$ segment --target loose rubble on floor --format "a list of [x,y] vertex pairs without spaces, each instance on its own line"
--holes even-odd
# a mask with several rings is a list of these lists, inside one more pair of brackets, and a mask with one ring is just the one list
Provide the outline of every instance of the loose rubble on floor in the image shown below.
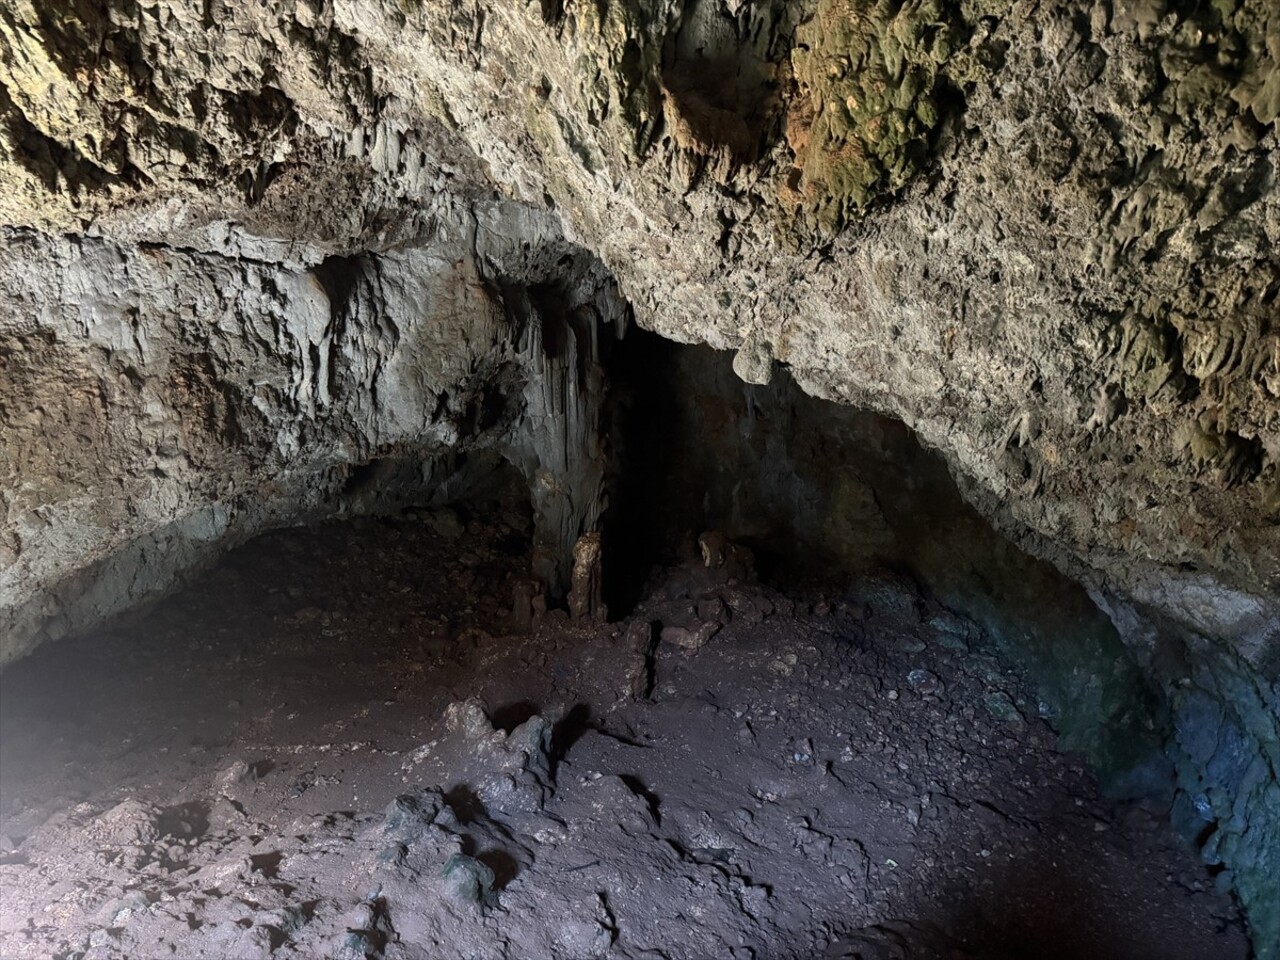
[[1142,808],[1111,809],[1080,760],[1062,753],[1018,676],[984,651],[983,629],[934,603],[902,576],[863,579],[840,590],[780,592],[751,580],[749,557],[710,536],[688,546],[689,562],[655,573],[639,607],[614,623],[529,602],[525,522],[517,513],[490,522],[442,512],[276,532],[232,554],[197,583],[128,625],[44,648],[0,677],[0,956],[27,958],[731,958],[976,958],[1036,956],[1228,960],[1248,954],[1236,911],[1187,849]]

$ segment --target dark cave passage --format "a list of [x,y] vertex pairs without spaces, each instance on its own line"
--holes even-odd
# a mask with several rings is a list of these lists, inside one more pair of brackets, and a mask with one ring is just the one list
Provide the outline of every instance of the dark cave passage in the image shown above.
[[924,449],[908,427],[888,417],[809,397],[779,365],[769,386],[745,385],[732,371],[730,355],[700,346],[684,346],[634,328],[609,356],[609,419],[613,446],[608,509],[604,517],[607,598],[611,609],[626,611],[645,590],[650,572],[697,556],[697,534],[712,529],[751,549],[760,578],[778,588],[825,592],[834,600],[865,601],[862,584],[872,575],[900,576],[930,598],[982,625],[982,643],[1026,670],[1038,694],[1038,710],[1055,724],[1068,746],[1086,753],[1120,794],[1171,791],[1171,773],[1159,757],[1163,708],[1107,619],[1080,586],[1049,565],[1022,552],[963,500],[942,459]]

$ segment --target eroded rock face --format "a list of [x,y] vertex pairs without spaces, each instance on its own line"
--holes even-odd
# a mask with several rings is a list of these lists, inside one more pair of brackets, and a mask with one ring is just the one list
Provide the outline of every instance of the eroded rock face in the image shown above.
[[[184,572],[266,527],[368,505],[397,488],[449,490],[500,455],[523,467],[537,491],[540,549],[553,559],[568,549],[602,509],[598,423],[574,397],[594,371],[602,321],[621,316],[621,302],[597,262],[565,244],[547,218],[458,205],[449,199],[424,243],[307,264],[260,261],[156,245],[130,246],[101,238],[12,231],[0,267],[0,283],[7,294],[4,418],[5,567],[0,577],[0,662],[19,656],[39,640],[82,628],[170,588]],[[590,320],[590,336],[578,345],[575,331],[526,295],[522,284],[555,283],[558,306]],[[544,579],[553,586],[568,576],[552,561]],[[493,228],[518,223],[516,240]]]
[[[571,543],[598,523],[606,452],[598,444],[599,345],[632,309],[639,324],[674,339],[736,350],[735,371],[762,384],[781,361],[807,393],[899,417],[945,458],[970,502],[1015,540],[1085,583],[1180,715],[1205,717],[1187,691],[1208,692],[1262,766],[1219,762],[1189,733],[1184,783],[1250,902],[1261,904],[1280,849],[1277,712],[1280,653],[1280,349],[1276,116],[1280,111],[1280,16],[1266,0],[1214,4],[959,2],[738,3],[703,0],[434,4],[408,0],[310,0],[274,5],[161,1],[56,4],[12,0],[0,7],[0,375],[0,566],[0,662],[168,588],[185,569],[263,527],[362,504],[394,482],[447,492],[492,457],[508,457],[534,481],[542,578],[567,583]],[[1258,930],[1280,942],[1280,916],[1257,911]]]

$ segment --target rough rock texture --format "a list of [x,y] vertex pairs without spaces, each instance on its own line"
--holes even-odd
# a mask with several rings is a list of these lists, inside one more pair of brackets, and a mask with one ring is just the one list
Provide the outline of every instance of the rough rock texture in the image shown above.
[[[1035,714],[1035,695],[1002,658],[956,646],[943,609],[905,580],[879,580],[875,606],[783,594],[702,564],[663,571],[629,618],[608,625],[550,610],[529,633],[509,634],[505,586],[528,575],[528,510],[475,504],[272,532],[237,550],[137,621],[42,647],[0,676],[0,955],[7,960],[198,960],[654,960],[659,957],[794,960],[972,960],[1032,956],[1069,960],[1246,960],[1249,951],[1237,908],[1169,828],[1139,810],[1115,810],[1099,796],[1095,779]],[[628,663],[640,648],[648,681],[636,690]],[[715,630],[697,649],[675,638]],[[891,931],[898,950],[874,948]]]
[[[731,553],[746,546],[765,579],[780,584],[853,584],[846,592],[877,609],[887,604],[875,585],[887,569],[910,578],[952,609],[984,627],[979,637],[963,619],[937,624],[958,648],[999,655],[1023,666],[1037,681],[1037,713],[1051,718],[1065,747],[1085,753],[1116,795],[1167,805],[1169,793],[1149,776],[1168,765],[1151,754],[1166,721],[1163,705],[1110,622],[1081,588],[1047,563],[1029,559],[963,501],[941,458],[925,450],[902,424],[877,414],[806,396],[783,370],[767,386],[742,384],[733,373],[727,354],[635,333],[609,364],[615,403],[610,411],[617,472],[604,531],[610,543],[626,543],[633,589],[662,550],[657,538],[679,539],[683,532],[710,525],[717,531],[698,538],[699,555],[710,569],[731,566]],[[628,609],[632,598],[618,595],[625,582],[613,592],[619,609]],[[608,569],[615,572],[625,558],[615,556]],[[1126,776],[1138,767],[1147,777]]]
[[[397,472],[417,473],[413,489],[463,481],[467,468],[491,448],[519,458],[546,502],[539,534],[552,556],[573,546],[599,496],[600,477],[583,468],[585,443],[598,443],[598,431],[573,399],[580,372],[575,350],[562,358],[544,352],[546,330],[574,342],[525,297],[509,315],[489,292],[476,251],[499,279],[504,258],[515,257],[522,276],[537,276],[539,267],[483,222],[518,225],[525,237],[536,236],[541,225],[517,213],[445,209],[429,245],[325,260],[310,269],[148,245],[128,248],[99,238],[11,234],[0,273],[6,299],[4,430],[5,566],[0,582],[5,660],[21,654],[42,636],[56,636],[115,613],[171,585],[184,570],[262,528],[314,514],[387,487]],[[556,270],[580,283],[561,295],[593,321],[617,305],[611,284],[591,261],[562,250]]]
[[596,338],[630,306],[640,324],[672,338],[736,349],[735,371],[762,384],[780,360],[808,393],[897,416],[944,456],[969,500],[1012,538],[1082,581],[1171,699],[1187,801],[1252,911],[1263,956],[1279,952],[1280,769],[1280,363],[1277,158],[1280,15],[1268,0],[1103,3],[640,0],[433,4],[412,0],[303,0],[290,4],[6,0],[0,7],[0,333],[1,661],[168,588],[183,571],[255,530],[359,502],[400,481],[445,490],[489,456],[513,459],[534,480],[544,579],[564,585],[570,545],[602,512]]

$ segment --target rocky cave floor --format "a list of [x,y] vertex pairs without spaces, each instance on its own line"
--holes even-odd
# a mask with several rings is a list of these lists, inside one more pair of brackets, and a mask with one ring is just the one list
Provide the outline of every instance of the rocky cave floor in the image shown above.
[[1090,957],[1228,960],[1248,954],[1236,911],[1187,848],[1142,810],[1108,808],[1080,759],[1062,753],[1017,675],[983,652],[980,631],[894,576],[858,582],[841,594],[798,588],[785,595],[692,563],[663,573],[628,620],[601,625],[550,612],[527,634],[511,632],[511,583],[527,566],[526,517],[496,508],[484,520],[448,510],[279,531],[236,551],[194,585],[126,625],[44,648],[0,676],[0,956],[35,957],[828,958]]

